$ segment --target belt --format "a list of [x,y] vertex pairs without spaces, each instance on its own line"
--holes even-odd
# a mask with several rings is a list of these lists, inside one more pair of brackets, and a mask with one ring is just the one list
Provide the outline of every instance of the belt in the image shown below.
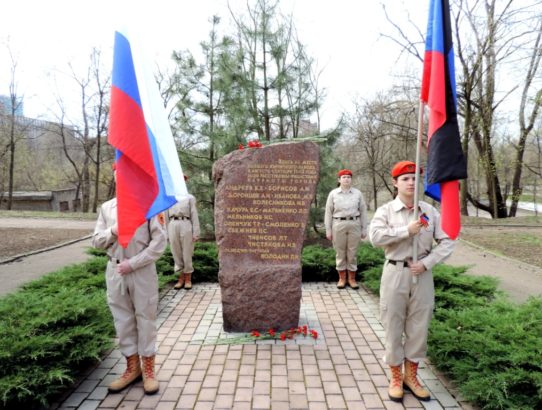
[[332,219],[343,220],[355,220],[359,218],[359,216],[354,216],[356,217],[335,217]]
[[404,260],[399,261],[393,260],[387,260],[389,264],[402,266],[404,267],[408,266],[408,262]]
[[190,220],[190,217],[182,216],[174,216],[170,217],[170,221],[171,219],[176,220]]
[[108,255],[108,257],[109,261],[113,262],[117,264],[120,264],[121,261],[117,258],[112,258],[112,257]]

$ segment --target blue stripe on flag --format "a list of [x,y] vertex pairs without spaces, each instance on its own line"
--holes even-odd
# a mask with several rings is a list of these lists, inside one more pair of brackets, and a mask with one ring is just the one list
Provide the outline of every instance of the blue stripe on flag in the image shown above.
[[436,183],[428,185],[427,178],[427,173],[426,171],[424,178],[424,191],[425,195],[439,202],[441,201],[440,183]]
[[442,27],[442,5],[440,0],[431,0],[429,12],[430,18],[429,17],[425,51],[432,51],[439,52],[445,56],[444,37]]
[[119,32],[115,32],[114,61],[113,68],[112,85],[118,88],[129,96],[141,107],[141,103],[131,50],[130,44],[126,37]]
[[153,159],[155,166],[156,175],[159,191],[153,203],[147,212],[147,218],[149,218],[164,210],[169,208],[177,202],[175,196],[168,196],[166,193],[166,188],[164,182],[164,178],[160,164],[164,163],[164,159],[160,157],[160,153],[156,145],[156,138],[148,124],[147,127],[147,131]]

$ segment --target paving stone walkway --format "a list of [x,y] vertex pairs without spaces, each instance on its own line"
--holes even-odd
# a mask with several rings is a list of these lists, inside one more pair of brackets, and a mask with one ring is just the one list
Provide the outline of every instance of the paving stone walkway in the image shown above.
[[300,323],[318,332],[318,339],[300,336],[291,340],[257,340],[242,344],[226,344],[229,338],[241,336],[223,332],[220,289],[218,284],[196,284],[192,290],[168,291],[161,300],[159,307],[158,351],[156,360],[160,390],[155,396],[145,396],[141,381],[118,394],[108,394],[107,385],[124,371],[125,361],[118,350],[114,349],[58,407],[62,409],[214,409],[397,409],[408,408],[445,409],[461,409],[461,405],[429,367],[420,368],[420,377],[432,393],[433,400],[422,403],[406,392],[403,404],[394,403],[387,398],[388,381],[386,367],[382,361],[384,332],[378,317],[378,299],[364,290],[338,290],[334,284],[309,283],[303,285]]

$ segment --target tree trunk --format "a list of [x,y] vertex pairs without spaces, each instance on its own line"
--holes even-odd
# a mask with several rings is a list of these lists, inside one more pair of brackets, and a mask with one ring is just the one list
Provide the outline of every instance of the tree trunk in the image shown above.
[[96,173],[94,183],[94,197],[92,207],[92,212],[95,213],[97,212],[98,203],[99,199],[99,189],[100,171],[101,165],[100,167],[101,153],[101,137],[99,134],[96,139],[97,152],[96,155]]
[[11,121],[10,128],[10,158],[9,171],[8,194],[7,209],[10,210],[12,209],[12,204],[14,181],[14,172],[15,150],[16,145],[15,142],[15,122],[14,113],[12,113],[10,120]]
[[89,213],[90,201],[90,179],[89,164],[89,160],[88,156],[85,156],[84,164],[82,172],[82,212]]
[[376,211],[378,207],[377,202],[377,195],[378,193],[376,181],[376,174],[374,166],[373,165],[372,174],[372,180],[373,190],[374,206],[374,210]]
[[521,184],[521,180],[523,167],[523,157],[525,149],[526,135],[522,134],[520,138],[519,144],[516,156],[515,168],[514,173],[512,185],[512,201],[508,217],[515,217],[516,215],[519,200],[521,196],[523,188]]
[[[461,215],[468,216],[468,208],[467,206],[468,202],[467,198],[468,192],[468,187],[467,180],[463,180],[460,184],[460,209]],[[468,148],[469,142],[468,133],[464,131],[469,130],[470,124],[469,126],[470,120],[470,115],[467,110],[465,117],[465,124],[463,137],[462,144],[462,148],[465,160],[468,167]]]

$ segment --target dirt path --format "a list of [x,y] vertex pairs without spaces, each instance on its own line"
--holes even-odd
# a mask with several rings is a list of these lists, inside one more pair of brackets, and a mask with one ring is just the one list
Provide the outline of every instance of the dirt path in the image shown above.
[[91,246],[91,239],[89,238],[68,245],[20,258],[8,263],[0,264],[0,297],[14,291],[23,284],[39,278],[45,274],[55,271],[63,267],[70,265],[85,262],[90,256],[84,251]]
[[90,236],[95,226],[95,221],[45,218],[0,218],[0,297],[14,291],[20,286],[25,283],[39,278],[45,274],[55,271],[65,266],[83,262],[90,257],[85,251],[91,246]]
[[542,296],[542,269],[521,262],[513,259],[497,255],[461,240],[459,240],[451,257],[444,263],[454,266],[469,266],[468,273],[472,275],[484,276],[492,276],[498,278],[500,282],[499,288],[508,294],[511,300],[522,303],[530,296]]

